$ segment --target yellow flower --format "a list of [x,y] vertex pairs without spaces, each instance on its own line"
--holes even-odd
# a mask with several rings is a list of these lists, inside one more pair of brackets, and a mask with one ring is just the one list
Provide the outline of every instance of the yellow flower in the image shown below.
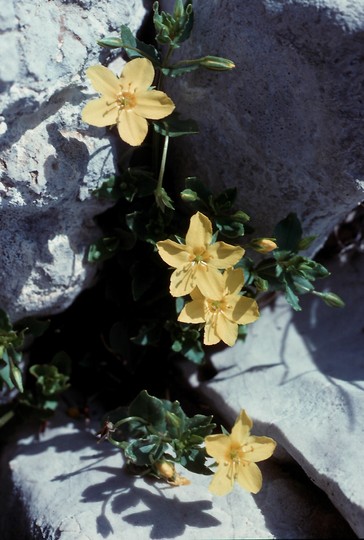
[[204,337],[204,343],[207,345],[212,345],[217,343],[221,340],[231,347],[236,342],[238,335],[238,324],[248,324],[254,322],[259,316],[258,306],[255,300],[239,295],[239,293],[244,283],[244,272],[240,269],[230,269],[219,275],[219,279],[215,280],[216,289],[211,296],[205,297],[197,288],[191,292],[192,301],[186,304],[178,317],[178,321],[188,323],[201,323],[205,322]]
[[218,286],[221,274],[218,269],[226,269],[235,265],[244,255],[244,249],[238,246],[233,246],[221,241],[212,243],[212,227],[211,222],[203,213],[198,212],[191,217],[190,224],[185,240],[185,244],[180,244],[169,239],[157,242],[157,248],[160,256],[166,263],[175,269],[171,276],[170,289],[171,296],[178,297],[190,294],[197,286],[205,296],[212,295]]
[[126,64],[119,79],[111,70],[101,65],[93,66],[87,69],[86,73],[96,91],[101,93],[101,97],[90,102],[85,106],[82,112],[82,120],[94,126],[101,127],[116,125],[121,139],[132,146],[139,146],[144,140],[148,131],[148,124],[146,119],[161,119],[171,114],[175,107],[171,99],[163,92],[155,90],[149,90],[155,75],[153,64],[147,58],[136,58]]
[[237,481],[239,485],[250,492],[255,493],[259,492],[262,486],[262,474],[256,463],[269,458],[273,453],[277,444],[272,438],[261,436],[253,436],[249,434],[253,424],[251,420],[244,410],[242,410],[233,427],[230,435],[219,434],[215,435],[210,435],[205,438],[205,444],[207,453],[216,460],[218,467],[216,472],[210,484],[209,489],[215,495],[225,495],[231,491],[235,480]]

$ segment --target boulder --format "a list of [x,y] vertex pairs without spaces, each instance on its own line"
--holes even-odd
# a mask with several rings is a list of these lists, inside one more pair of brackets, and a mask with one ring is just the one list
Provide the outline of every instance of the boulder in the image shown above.
[[63,311],[81,291],[92,283],[96,268],[85,260],[88,247],[100,234],[93,217],[107,208],[91,194],[102,180],[115,171],[116,141],[109,137],[107,129],[93,128],[81,121],[81,109],[93,93],[85,77],[85,71],[90,65],[109,62],[113,57],[109,50],[101,49],[96,41],[106,35],[116,35],[121,24],[128,24],[134,32],[141,27],[146,11],[143,0],[85,1],[12,0],[4,5],[0,16],[2,61],[0,67],[1,105],[0,130],[0,218],[2,255],[0,265],[2,284],[0,295],[0,307],[6,310],[13,321],[32,315],[48,315]]
[[[208,2],[194,0],[195,22],[191,37],[176,53],[175,60],[214,55],[232,59],[237,67],[229,72],[214,72],[200,69],[174,79],[166,78],[165,87],[183,117],[196,119],[200,129],[199,134],[174,140],[174,179],[182,185],[186,176],[197,176],[217,193],[226,188],[236,187],[238,192],[237,207],[247,212],[257,235],[271,236],[275,225],[291,212],[297,212],[307,235],[318,235],[307,254],[312,255],[320,248],[331,231],[364,197],[363,130],[363,67],[362,63],[364,18],[363,2],[344,2],[337,0],[261,0],[238,2],[232,0]],[[162,0],[161,6],[168,11],[170,2]]]

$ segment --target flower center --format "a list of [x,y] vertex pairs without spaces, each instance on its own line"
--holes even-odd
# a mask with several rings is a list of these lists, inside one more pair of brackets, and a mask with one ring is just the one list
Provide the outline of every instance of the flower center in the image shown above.
[[127,91],[123,91],[123,92],[118,93],[116,99],[116,104],[119,110],[129,110],[135,107],[136,103],[136,98],[135,94]]
[[203,248],[195,248],[193,253],[190,254],[190,261],[196,264],[206,264],[209,259],[211,258],[208,252]]

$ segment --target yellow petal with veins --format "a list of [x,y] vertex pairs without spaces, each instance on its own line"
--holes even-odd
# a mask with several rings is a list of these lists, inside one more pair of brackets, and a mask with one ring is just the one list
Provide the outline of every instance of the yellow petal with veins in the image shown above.
[[104,66],[100,65],[89,67],[86,71],[86,75],[90,80],[94,89],[98,92],[107,97],[115,100],[117,93],[121,91],[120,85],[120,81],[112,71]]
[[210,243],[212,238],[212,225],[210,220],[206,216],[199,212],[198,212],[192,216],[190,220],[190,225],[186,235],[186,245],[190,246],[193,249],[203,248],[207,247]]
[[130,85],[131,91],[145,91],[152,85],[155,73],[153,65],[151,61],[145,58],[136,58],[125,64],[122,72],[121,79],[122,84],[126,87]]
[[172,101],[164,92],[154,90],[150,90],[137,95],[136,104],[134,108],[134,113],[139,115],[145,118],[157,120],[157,119],[161,119],[171,114],[175,107],[174,103]]
[[109,98],[105,97],[102,97],[97,99],[93,100],[86,104],[82,111],[82,120],[93,126],[102,127],[113,125],[117,123],[118,117],[118,110],[116,106],[111,104]]

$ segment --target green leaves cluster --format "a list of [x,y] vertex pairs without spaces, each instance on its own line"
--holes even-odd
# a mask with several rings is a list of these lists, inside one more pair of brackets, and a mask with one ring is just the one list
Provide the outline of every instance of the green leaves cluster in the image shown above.
[[28,389],[23,393],[19,399],[19,403],[23,407],[29,408],[39,416],[41,420],[45,420],[50,417],[58,406],[60,394],[70,387],[71,361],[70,357],[65,352],[59,351],[53,358],[49,364],[34,364],[29,368],[29,372],[35,380],[35,384],[33,389]]
[[125,456],[127,464],[138,474],[150,474],[161,477],[155,464],[165,461],[176,463],[193,472],[201,474],[211,474],[211,470],[205,465],[206,453],[203,444],[204,438],[212,432],[216,426],[212,421],[212,416],[206,416],[199,414],[189,417],[183,411],[178,401],[171,401],[157,398],[148,394],[147,390],[142,390],[136,398],[132,401],[127,410],[120,409],[110,412],[103,428],[100,432],[108,441],[122,450]]
[[334,293],[322,293],[315,290],[314,281],[327,277],[331,274],[323,265],[307,257],[300,255],[299,251],[307,249],[315,237],[303,237],[301,224],[296,214],[290,213],[286,218],[277,224],[274,231],[274,235],[278,248],[272,252],[273,257],[260,261],[256,266],[252,265],[252,261],[247,259],[243,263],[248,274],[248,283],[254,285],[257,291],[282,291],[287,301],[294,310],[298,311],[302,309],[299,302],[299,296],[308,293],[312,293],[320,297],[329,305],[336,307],[342,307],[345,303]]

